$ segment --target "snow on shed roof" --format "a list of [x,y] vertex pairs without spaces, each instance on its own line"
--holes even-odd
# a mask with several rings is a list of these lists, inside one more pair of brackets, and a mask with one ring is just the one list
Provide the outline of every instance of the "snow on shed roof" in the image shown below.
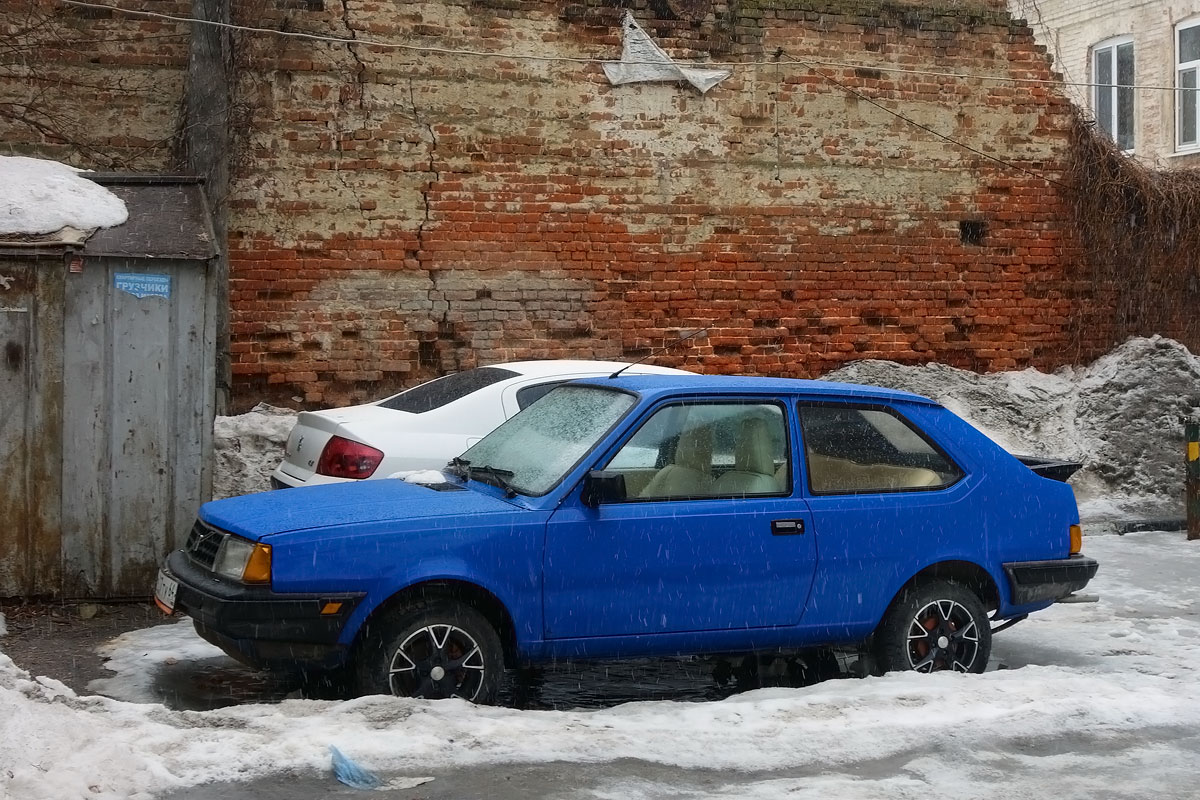
[[105,188],[87,179],[81,171],[59,162],[18,156],[0,156],[0,234],[9,238],[26,236],[33,240],[64,229],[87,230],[117,226],[127,221],[128,213],[123,202]]

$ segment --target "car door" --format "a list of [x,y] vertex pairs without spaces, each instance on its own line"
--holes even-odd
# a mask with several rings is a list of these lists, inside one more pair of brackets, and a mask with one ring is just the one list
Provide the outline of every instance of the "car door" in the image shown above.
[[798,403],[804,454],[800,461],[801,482],[813,514],[814,534],[821,541],[821,568],[815,578],[804,623],[870,630],[878,620],[896,590],[925,564],[941,560],[968,559],[979,551],[978,540],[987,534],[962,501],[976,483],[921,426],[922,409],[916,406],[900,409],[882,404],[843,401],[815,400]]
[[545,637],[549,639],[723,630],[797,624],[802,613],[814,570],[816,553],[807,503],[791,491],[792,438],[787,407],[773,400],[711,400],[665,403],[656,408],[601,467],[626,479],[626,497],[589,508],[572,493],[548,523],[544,570]]

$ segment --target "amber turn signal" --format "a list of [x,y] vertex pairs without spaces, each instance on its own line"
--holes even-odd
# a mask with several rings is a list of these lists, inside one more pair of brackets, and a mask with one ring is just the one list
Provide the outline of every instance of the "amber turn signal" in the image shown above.
[[1074,555],[1082,551],[1082,533],[1080,525],[1075,524],[1070,526],[1069,530],[1070,534],[1070,554]]
[[271,575],[271,546],[260,543],[256,543],[244,569],[242,581],[246,583],[269,583]]

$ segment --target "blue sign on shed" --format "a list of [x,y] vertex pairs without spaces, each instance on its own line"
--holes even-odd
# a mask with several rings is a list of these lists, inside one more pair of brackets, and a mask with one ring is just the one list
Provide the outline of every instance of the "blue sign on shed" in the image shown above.
[[152,297],[170,298],[171,276],[166,274],[151,274],[121,273],[114,273],[114,285],[116,289],[126,292],[138,298]]

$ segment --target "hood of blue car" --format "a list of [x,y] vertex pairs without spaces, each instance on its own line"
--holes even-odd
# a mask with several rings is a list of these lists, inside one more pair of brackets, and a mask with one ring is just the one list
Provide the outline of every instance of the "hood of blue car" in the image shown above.
[[438,490],[397,480],[373,480],[357,482],[278,490],[213,501],[201,506],[200,517],[214,527],[256,540],[275,534],[308,529],[331,528],[391,520],[404,521],[453,515],[469,515],[487,512],[516,510],[515,505],[484,493],[471,490]]

